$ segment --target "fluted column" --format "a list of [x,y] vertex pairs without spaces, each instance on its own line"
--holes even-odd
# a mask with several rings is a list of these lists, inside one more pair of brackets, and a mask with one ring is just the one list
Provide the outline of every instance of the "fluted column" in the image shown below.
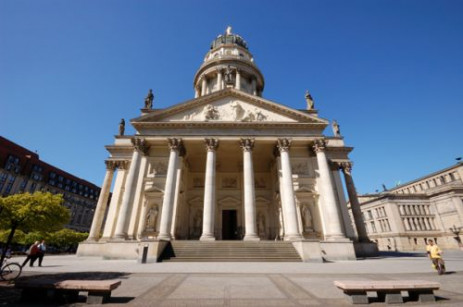
[[178,159],[183,150],[183,145],[181,139],[169,138],[168,142],[170,149],[169,161],[166,179],[162,209],[158,239],[165,240],[171,240],[170,229],[171,231],[172,215],[176,180]]
[[256,211],[254,178],[254,174],[252,156],[252,150],[254,146],[254,139],[248,138],[246,139],[241,139],[240,144],[243,151],[243,162],[244,196],[245,225],[245,235],[243,240],[260,240],[257,234],[256,219]]
[[114,239],[127,239],[127,234],[128,222],[130,218],[131,206],[133,203],[134,196],[134,192],[136,188],[137,179],[137,175],[139,170],[140,158],[140,153],[146,151],[148,148],[144,139],[134,138],[132,142],[134,149],[128,175],[127,180],[125,184],[125,189],[120,210],[119,211],[115,232]]
[[354,183],[351,173],[352,169],[352,163],[346,162],[340,164],[341,168],[344,175],[346,187],[350,203],[355,226],[357,231],[358,239],[361,242],[369,242],[368,236],[365,227],[360,206],[358,199],[357,194]]
[[203,226],[203,231],[200,240],[215,240],[214,231],[215,213],[216,199],[215,194],[216,186],[215,188],[216,168],[216,150],[219,143],[217,139],[211,138],[205,140],[207,152],[205,178],[204,191]]
[[107,160],[109,161],[105,161],[106,167],[106,172],[101,191],[99,197],[90,231],[87,241],[97,241],[99,238],[105,213],[106,212],[109,195],[115,169],[117,165],[115,161],[111,161]]
[[325,238],[329,241],[334,241],[338,239],[344,239],[345,237],[343,232],[340,212],[336,202],[336,198],[333,185],[330,174],[330,170],[325,152],[326,145],[324,140],[317,140],[314,144],[313,148],[316,153],[320,176],[320,192],[324,201],[322,208],[323,209],[326,226]]
[[303,239],[298,229],[297,215],[292,175],[291,166],[289,155],[289,151],[291,143],[289,139],[284,138],[282,139],[278,139],[277,146],[278,152],[280,156],[281,170],[281,175],[280,179],[282,182],[281,186],[285,193],[280,193],[282,198],[281,201],[284,212],[285,230],[284,240],[294,240]]
[[240,90],[241,88],[241,78],[240,71],[238,68],[236,71],[235,89]]

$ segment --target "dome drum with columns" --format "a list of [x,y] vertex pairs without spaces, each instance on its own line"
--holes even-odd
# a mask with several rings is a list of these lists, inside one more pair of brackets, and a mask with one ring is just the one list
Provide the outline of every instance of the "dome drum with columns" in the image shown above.
[[[330,138],[322,133],[330,122],[319,117],[315,109],[297,110],[261,97],[265,80],[256,66],[244,40],[229,29],[215,39],[194,79],[195,98],[164,109],[143,109],[140,117],[130,120],[137,134],[116,136],[115,143],[106,147],[110,154],[101,194],[88,240],[79,246],[78,254],[100,256],[111,258],[138,258],[139,244],[149,244],[151,259],[157,260],[167,243],[174,240],[203,241],[290,241],[303,261],[350,259],[374,249],[367,239],[360,211],[355,208],[358,203],[351,172],[352,164],[348,157],[351,147],[346,147],[339,133]],[[344,185],[351,204],[355,223],[352,224],[347,210]],[[107,204],[110,187],[115,184],[109,208]]]

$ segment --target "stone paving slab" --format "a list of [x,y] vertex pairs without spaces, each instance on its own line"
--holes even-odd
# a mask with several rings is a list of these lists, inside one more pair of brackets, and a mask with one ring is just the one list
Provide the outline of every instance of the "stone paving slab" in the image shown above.
[[[428,259],[423,257],[380,258],[357,261],[313,264],[315,263],[164,263],[142,264],[127,260],[105,260],[89,257],[79,258],[72,256],[45,256],[44,267],[25,268],[23,275],[36,278],[53,276],[55,278],[122,279],[122,285],[113,292],[110,304],[105,306],[287,306],[351,306],[343,293],[333,285],[333,280],[404,280],[417,279],[441,283],[441,289],[435,292],[438,298],[435,303],[419,304],[425,306],[463,306],[463,252],[450,255],[446,252],[449,274],[439,276],[431,267]],[[30,306],[18,304],[18,290],[0,286],[0,306]],[[383,306],[372,293],[369,293],[371,306]],[[78,302],[66,306],[84,306],[85,298],[82,294]],[[405,305],[417,305],[417,302],[409,302],[405,296]]]

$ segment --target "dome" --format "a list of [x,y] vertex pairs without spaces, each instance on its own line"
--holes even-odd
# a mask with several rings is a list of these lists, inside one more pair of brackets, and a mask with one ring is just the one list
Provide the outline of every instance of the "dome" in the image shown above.
[[261,96],[264,86],[264,77],[256,65],[253,57],[248,48],[245,40],[240,36],[231,32],[231,27],[227,27],[225,33],[217,36],[212,42],[209,50],[205,56],[202,64],[195,75],[193,83],[196,98],[231,87],[244,92],[254,95]]

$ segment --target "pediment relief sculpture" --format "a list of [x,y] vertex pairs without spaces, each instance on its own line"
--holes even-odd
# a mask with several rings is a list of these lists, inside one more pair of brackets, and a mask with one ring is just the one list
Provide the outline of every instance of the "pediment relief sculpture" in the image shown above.
[[161,120],[164,121],[207,121],[211,122],[215,121],[238,122],[260,122],[271,121],[294,122],[295,120],[283,115],[255,106],[255,105],[238,100],[223,99],[212,103],[185,111],[171,116]]

